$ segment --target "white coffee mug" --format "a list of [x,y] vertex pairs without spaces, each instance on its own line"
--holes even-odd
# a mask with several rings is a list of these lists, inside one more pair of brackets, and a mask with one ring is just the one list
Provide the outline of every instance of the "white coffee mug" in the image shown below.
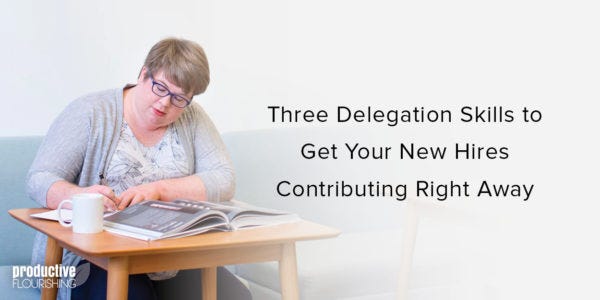
[[[103,213],[104,209],[103,200],[103,195],[95,193],[82,193],[73,195],[71,198],[61,201],[58,207],[58,217],[60,225],[67,227],[73,227],[73,233],[97,233],[103,231]],[[70,223],[66,223],[61,214],[61,208],[66,203],[72,203],[72,219]]]

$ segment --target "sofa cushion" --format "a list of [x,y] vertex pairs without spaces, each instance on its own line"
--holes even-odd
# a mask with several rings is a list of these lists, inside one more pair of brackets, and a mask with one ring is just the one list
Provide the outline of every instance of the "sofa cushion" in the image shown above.
[[[345,233],[334,239],[298,242],[297,249],[298,283],[302,299],[327,299],[353,297],[362,295],[383,294],[396,291],[398,280],[397,271],[399,267],[401,232],[397,231],[380,231],[376,232]],[[237,274],[243,278],[255,283],[276,291],[280,291],[278,267],[277,263],[267,263],[237,265]]]
[[0,240],[4,242],[0,249],[0,265],[16,265],[29,264],[31,260],[31,253],[35,231],[23,224],[15,220],[8,215],[7,211],[14,208],[37,207],[38,205],[27,197],[25,190],[25,183],[26,175],[43,137],[5,137],[0,139],[0,209],[3,216],[0,220]]

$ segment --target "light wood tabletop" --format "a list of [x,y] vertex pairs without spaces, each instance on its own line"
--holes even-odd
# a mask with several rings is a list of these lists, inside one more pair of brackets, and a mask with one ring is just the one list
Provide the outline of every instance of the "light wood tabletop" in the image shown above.
[[[203,300],[216,299],[216,267],[225,265],[269,261],[279,261],[281,287],[283,299],[298,299],[295,241],[329,238],[339,235],[339,230],[303,220],[297,222],[246,229],[230,232],[213,232],[181,238],[152,241],[144,241],[122,236],[104,231],[96,234],[83,234],[73,233],[71,229],[62,226],[57,222],[30,217],[31,214],[48,211],[44,208],[10,209],[10,215],[27,225],[47,235],[48,241],[45,265],[61,264],[62,258],[62,247],[67,249],[108,271],[107,288],[107,299],[127,299],[128,275],[179,269],[189,269],[202,268]],[[56,288],[42,289],[42,299],[55,299],[57,294]]]

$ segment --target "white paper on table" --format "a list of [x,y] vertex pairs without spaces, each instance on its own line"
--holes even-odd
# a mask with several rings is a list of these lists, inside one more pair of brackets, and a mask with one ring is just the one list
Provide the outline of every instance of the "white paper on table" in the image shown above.
[[[45,212],[29,215],[32,217],[49,220],[58,221],[58,210],[53,210]],[[70,222],[72,219],[72,210],[68,209],[62,209],[61,208],[62,212],[63,221]]]
[[[56,221],[58,221],[58,210],[53,210],[45,212],[29,215],[32,217],[49,220]],[[72,221],[72,210],[68,209],[62,209],[61,208],[62,212],[63,221],[68,222]],[[115,213],[117,212],[115,211],[109,211],[111,212],[106,212],[104,213],[104,217],[106,217]]]

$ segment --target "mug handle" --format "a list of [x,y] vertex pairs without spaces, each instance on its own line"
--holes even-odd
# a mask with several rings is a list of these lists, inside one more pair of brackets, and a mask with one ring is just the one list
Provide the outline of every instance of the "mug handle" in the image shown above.
[[58,220],[60,224],[61,225],[65,227],[72,227],[73,224],[72,219],[70,223],[68,223],[64,222],[64,221],[61,214],[63,204],[70,202],[72,206],[73,204],[74,203],[70,200],[69,199],[61,201],[57,209],[58,211]]

